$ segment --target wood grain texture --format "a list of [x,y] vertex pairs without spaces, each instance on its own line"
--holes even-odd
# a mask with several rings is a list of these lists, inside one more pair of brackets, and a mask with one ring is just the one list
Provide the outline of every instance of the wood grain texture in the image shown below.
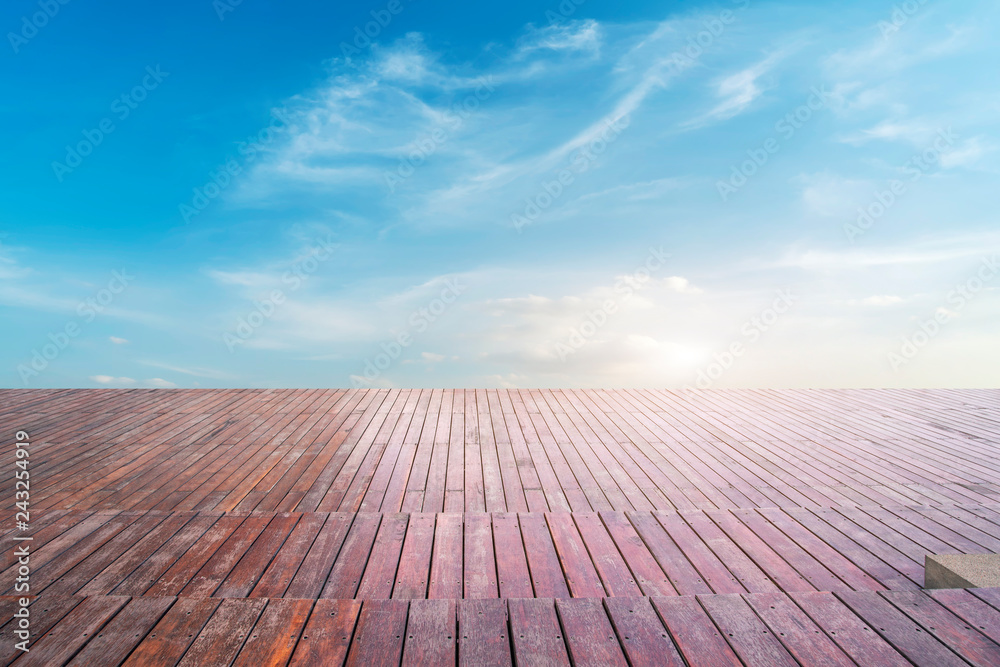
[[[0,558],[0,664],[161,664],[314,665],[368,664],[715,665],[762,664],[992,665],[1000,662],[1000,594],[997,589],[922,591],[924,557],[932,553],[980,553],[1000,551],[1000,390],[728,390],[724,391],[475,389],[66,390],[0,390],[0,416],[32,433],[32,521],[28,531],[16,530],[10,509],[0,510],[3,537],[31,535],[31,653],[15,649],[23,572],[12,547]],[[13,479],[2,477],[0,492],[13,495]]]

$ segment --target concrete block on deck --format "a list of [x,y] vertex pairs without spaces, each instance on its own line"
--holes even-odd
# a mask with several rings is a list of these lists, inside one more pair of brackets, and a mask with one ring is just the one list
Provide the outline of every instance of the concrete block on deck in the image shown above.
[[925,555],[925,589],[945,588],[989,588],[1000,587],[1000,554],[968,554],[964,555]]

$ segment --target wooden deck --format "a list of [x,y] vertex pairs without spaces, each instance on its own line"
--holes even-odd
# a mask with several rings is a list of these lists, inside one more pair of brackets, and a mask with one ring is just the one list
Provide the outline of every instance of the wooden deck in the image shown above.
[[[935,553],[1000,553],[1000,390],[609,391],[599,390],[135,390],[0,390],[0,416],[10,433],[23,429],[31,435],[31,529],[17,532],[8,509],[0,526],[0,664],[269,664],[526,664],[623,665],[1000,664],[1000,589],[923,591],[923,557]],[[31,537],[32,651],[21,656],[14,648],[15,535]],[[13,475],[2,476],[0,497],[14,498]],[[2,459],[13,470],[12,445]]]

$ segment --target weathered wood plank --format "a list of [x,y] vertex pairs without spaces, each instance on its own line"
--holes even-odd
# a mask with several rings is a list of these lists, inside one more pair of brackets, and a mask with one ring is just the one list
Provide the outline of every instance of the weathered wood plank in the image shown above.
[[410,600],[402,664],[407,666],[438,665],[444,666],[456,664],[458,643],[457,632],[457,605],[455,600]]
[[334,599],[319,599],[315,604],[294,651],[290,664],[295,667],[338,667],[344,664],[350,648],[356,623],[361,607],[361,602],[356,600]]
[[570,663],[562,628],[555,609],[554,600],[550,598],[514,598],[507,601],[515,662],[519,665],[537,665],[541,667],[569,667]]
[[510,639],[508,635],[507,610],[505,600],[495,599],[473,599],[461,600],[458,605],[459,653],[459,664],[471,667],[487,664],[501,666],[512,664]]
[[358,619],[354,639],[347,657],[346,666],[366,667],[372,665],[399,665],[402,658],[409,605],[408,601],[380,599],[364,601]]
[[668,631],[646,597],[629,598],[615,597],[605,599],[605,605],[616,630],[621,645],[632,667],[684,667],[684,661],[670,637]]

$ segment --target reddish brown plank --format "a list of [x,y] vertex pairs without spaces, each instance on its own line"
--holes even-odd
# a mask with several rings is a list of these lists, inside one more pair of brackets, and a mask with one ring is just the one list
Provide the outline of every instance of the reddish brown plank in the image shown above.
[[454,599],[462,597],[463,585],[463,519],[461,515],[443,513],[437,515],[432,557],[430,582],[427,597],[435,599]]
[[212,594],[215,597],[247,597],[256,585],[276,555],[283,547],[286,539],[300,518],[298,514],[281,513],[273,517],[255,541]]
[[959,656],[937,640],[923,628],[897,609],[889,602],[876,593],[854,592],[837,593],[838,598],[856,614],[870,627],[913,663],[917,665],[930,667],[934,665],[948,667],[967,664]]
[[1000,665],[1000,646],[983,633],[968,624],[932,598],[923,592],[897,591],[886,591],[881,594],[895,606],[970,663],[976,665]]
[[823,630],[825,634],[852,658],[859,665],[869,664],[902,667],[912,664],[906,659],[859,617],[852,612],[830,592],[805,592],[790,594],[790,598]]
[[290,598],[315,598],[319,596],[338,556],[355,517],[355,515],[347,513],[331,513],[317,535],[310,548],[283,595]]
[[82,602],[83,598],[70,596],[32,598],[28,608],[30,629],[22,628],[19,617],[16,621],[13,615],[21,606],[19,597],[0,597],[0,612],[4,623],[0,627],[0,662],[8,664],[24,653],[16,645],[25,641],[29,641],[28,650],[38,638],[43,636],[78,605]]
[[319,599],[315,604],[294,651],[290,665],[297,667],[338,667],[344,664],[351,644],[356,623],[361,607],[361,602],[356,600]]
[[409,515],[403,514],[384,515],[357,593],[358,599],[387,599],[391,597],[395,581],[405,534],[407,529]]
[[554,600],[550,598],[515,598],[507,601],[514,656],[517,665],[537,665],[541,667],[569,667],[570,662],[562,629],[555,608]]
[[338,598],[343,599],[355,597],[359,585],[370,555],[382,517],[380,514],[358,514],[354,520],[320,595],[324,598]]
[[933,589],[925,591],[932,598],[1000,645],[1000,611],[988,604],[965,589]]
[[457,664],[457,608],[455,600],[410,600],[402,664],[407,666],[438,665],[444,666]]
[[468,666],[491,665],[503,666],[512,664],[505,601],[498,599],[460,600],[458,604],[459,652],[459,664]]
[[215,612],[222,600],[215,599],[180,598],[163,616],[150,633],[146,635],[124,663],[128,667],[173,666],[177,664],[194,640],[200,633],[208,620]]
[[644,597],[630,598],[615,597],[605,599],[605,606],[617,632],[622,647],[632,667],[684,667],[685,663],[659,617],[650,604],[649,599]]
[[179,663],[177,667],[196,667],[210,663],[226,665],[230,664],[242,647],[268,601],[261,599],[225,599],[190,646]]
[[494,550],[491,518],[488,513],[465,513],[464,542],[464,598],[498,598],[497,571],[496,560]]
[[777,594],[757,594],[744,596],[746,601],[798,662],[804,665],[838,665],[850,667],[856,663],[829,638],[820,629],[786,594]]
[[29,651],[21,656],[17,663],[23,665],[45,667],[64,664],[106,624],[130,599],[126,597],[116,596],[87,597],[62,618],[58,623],[30,645]]
[[177,599],[171,598],[140,597],[131,599],[97,634],[92,636],[86,644],[73,658],[68,664],[79,667],[89,667],[93,665],[120,665],[159,621]]
[[518,515],[513,513],[493,513],[492,518],[493,537],[496,548],[496,562],[499,592],[501,598],[526,598],[534,596]]
[[786,665],[793,667],[797,664],[775,635],[761,621],[752,611],[741,596],[733,595],[705,595],[697,598],[733,649],[746,664]]
[[278,667],[286,665],[290,659],[314,604],[314,600],[271,599],[267,605],[233,663],[233,667]]
[[711,588],[662,526],[652,514],[645,512],[638,512],[627,515],[651,554],[668,577],[671,584],[682,595],[692,595],[712,592]]
[[178,595],[188,597],[201,597],[211,595],[229,574],[268,524],[269,517],[250,514],[219,548],[210,557]]
[[249,594],[249,597],[282,597],[301,566],[324,524],[329,519],[326,513],[305,513],[301,517]]
[[365,600],[359,614],[354,638],[347,659],[346,666],[366,667],[370,665],[399,665],[402,658],[408,611],[408,600]]
[[627,667],[628,663],[623,653],[617,637],[600,599],[594,598],[578,598],[556,600],[556,606],[564,632],[570,656],[574,665],[598,665]]
[[640,597],[642,593],[625,561],[596,513],[574,513],[573,519],[603,585],[609,596]]
[[402,548],[395,586],[391,596],[396,599],[422,599],[427,597],[432,553],[434,541],[435,515],[428,513],[411,514]]
[[198,543],[211,542],[215,533],[208,532],[220,517],[218,513],[206,513],[197,515],[176,533],[110,591],[114,595],[141,595],[160,580],[174,563],[175,563]]
[[525,550],[532,582],[536,597],[567,598],[571,596],[560,563],[543,514],[527,513],[518,515]]

